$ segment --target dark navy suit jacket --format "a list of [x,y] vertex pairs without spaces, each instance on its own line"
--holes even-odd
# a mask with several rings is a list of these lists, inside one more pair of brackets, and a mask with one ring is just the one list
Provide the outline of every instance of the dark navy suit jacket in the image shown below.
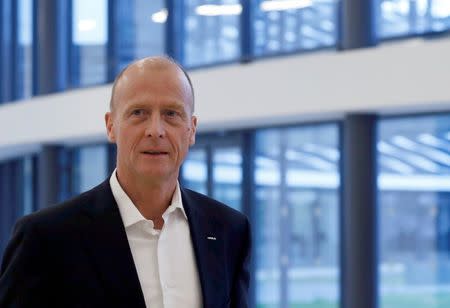
[[[120,307],[145,308],[145,303],[123,223],[109,184],[108,180],[98,186],[63,204],[42,210],[24,217],[17,222],[12,238],[5,252],[0,271],[0,308],[39,307]],[[248,307],[249,267],[249,258],[251,247],[250,225],[247,218],[242,214],[212,199],[187,189],[181,189],[183,203],[188,219],[202,291],[204,308],[237,307]],[[207,237],[217,238],[212,240]]]

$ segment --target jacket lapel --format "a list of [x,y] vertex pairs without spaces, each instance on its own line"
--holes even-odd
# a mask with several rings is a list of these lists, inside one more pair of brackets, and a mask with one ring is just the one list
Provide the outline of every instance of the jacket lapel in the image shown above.
[[130,307],[140,307],[145,308],[145,302],[124,227],[120,214],[109,184],[109,179],[96,188],[94,203],[86,205],[86,211],[90,219],[83,235],[87,248],[95,263],[95,266],[101,278],[110,291],[111,297],[116,299],[117,306]]
[[225,239],[223,236],[223,229],[220,224],[211,220],[206,213],[198,210],[199,202],[188,190],[181,189],[184,208],[187,216],[199,275],[202,290],[203,304],[205,308],[221,307],[226,303],[228,291],[224,289],[227,287],[225,267]]

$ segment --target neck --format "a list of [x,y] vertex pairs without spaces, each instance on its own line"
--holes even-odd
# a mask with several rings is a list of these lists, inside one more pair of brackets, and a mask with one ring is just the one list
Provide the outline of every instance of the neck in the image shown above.
[[156,228],[160,229],[158,226],[162,227],[163,222],[162,215],[169,206],[176,188],[177,182],[177,178],[171,179],[164,181],[159,180],[157,181],[150,179],[143,179],[132,177],[125,172],[120,172],[118,169],[116,172],[117,178],[121,186],[142,215],[147,219],[152,220],[154,223]]

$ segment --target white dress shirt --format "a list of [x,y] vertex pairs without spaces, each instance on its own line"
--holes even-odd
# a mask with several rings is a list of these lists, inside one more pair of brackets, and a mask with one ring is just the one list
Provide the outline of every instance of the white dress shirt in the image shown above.
[[180,188],[178,182],[170,205],[163,214],[164,224],[161,230],[154,229],[153,220],[148,220],[142,215],[122,188],[117,178],[115,169],[110,179],[110,185],[123,221],[140,283],[147,307],[156,308],[202,307],[202,301],[201,288],[186,214],[183,207]]

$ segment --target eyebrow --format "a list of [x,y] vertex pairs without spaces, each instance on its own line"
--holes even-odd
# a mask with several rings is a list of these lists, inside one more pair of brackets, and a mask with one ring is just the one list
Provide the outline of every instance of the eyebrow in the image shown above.
[[[161,109],[174,109],[180,111],[185,111],[185,107],[183,103],[171,102],[172,103],[168,103],[161,106],[160,105]],[[131,103],[127,106],[126,106],[124,110],[127,112],[134,109],[138,108],[147,109],[153,109],[153,107],[148,105],[144,103],[137,102],[135,103]]]
[[184,105],[183,105],[179,103],[171,103],[169,104],[168,104],[164,106],[161,107],[164,109],[172,109],[183,110],[184,112]]

